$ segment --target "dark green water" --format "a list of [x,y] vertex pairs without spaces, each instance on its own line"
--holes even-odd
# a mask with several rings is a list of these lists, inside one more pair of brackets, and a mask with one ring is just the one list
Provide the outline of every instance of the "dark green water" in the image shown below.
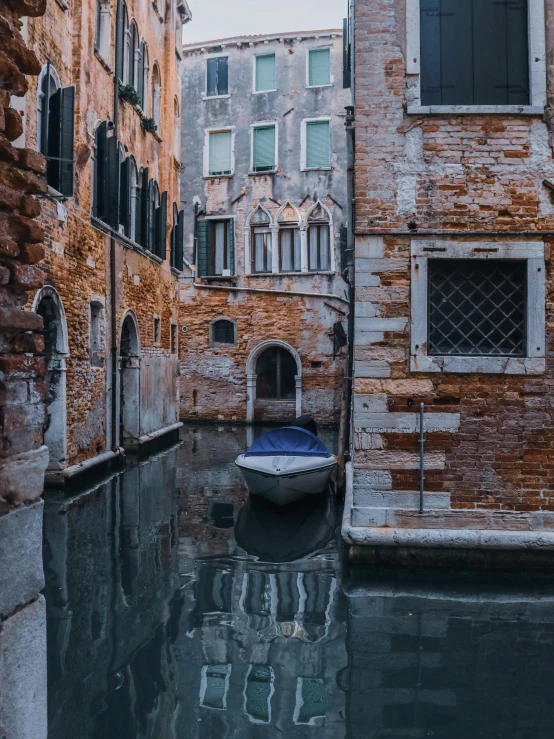
[[[551,739],[554,733],[554,585],[525,578],[484,580],[461,574],[408,576],[404,573],[349,569],[341,555],[336,529],[338,519],[333,497],[301,507],[286,515],[249,502],[234,459],[251,441],[243,427],[185,427],[181,444],[73,497],[48,496],[45,511],[45,560],[48,621],[49,739],[176,739],[273,738],[362,739],[438,737],[444,739]],[[334,446],[334,432],[326,433],[323,441]]]

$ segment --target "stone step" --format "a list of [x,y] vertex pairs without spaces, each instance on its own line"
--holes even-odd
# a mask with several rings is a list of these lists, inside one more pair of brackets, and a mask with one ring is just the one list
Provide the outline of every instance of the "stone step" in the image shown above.
[[525,513],[468,509],[460,510],[434,510],[429,508],[428,494],[426,494],[425,501],[426,510],[421,514],[416,510],[360,506],[352,506],[352,527],[386,527],[390,529],[424,529],[505,531],[518,532],[531,532],[540,530],[551,534],[554,530],[554,512],[542,511]]
[[[354,494],[354,505],[358,507],[381,508],[404,510],[419,510],[419,491],[391,491],[355,489]],[[444,492],[424,492],[424,506],[429,510],[450,510],[450,493]]]

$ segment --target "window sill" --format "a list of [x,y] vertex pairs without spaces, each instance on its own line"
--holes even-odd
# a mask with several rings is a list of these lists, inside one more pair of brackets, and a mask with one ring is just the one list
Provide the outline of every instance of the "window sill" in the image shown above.
[[97,59],[100,63],[103,68],[111,75],[113,75],[113,71],[111,67],[107,61],[104,58],[100,52],[96,47],[94,50],[94,54]]
[[307,172],[311,172],[316,171],[314,172],[321,171],[332,171],[332,167],[330,166],[323,166],[321,167],[304,167],[303,166],[302,171]]
[[224,99],[228,99],[232,96],[229,94],[219,95],[213,96],[209,96],[205,94],[201,97],[204,101],[213,100]]
[[307,85],[306,88],[309,89],[329,88],[334,86],[334,83],[324,83],[326,84],[316,85]]
[[249,171],[248,174],[249,177],[254,176],[264,176],[273,175],[277,173],[277,169],[271,169],[273,170],[265,171]]
[[230,276],[226,276],[217,275],[213,276],[204,276],[197,278],[204,282],[210,282],[217,281],[221,282],[234,283],[236,279],[236,275]]
[[221,179],[228,179],[233,177],[235,173],[232,173],[228,174],[206,174],[204,175],[204,179],[214,179],[212,180]]
[[273,89],[263,90],[253,90],[252,93],[253,95],[257,95],[269,93],[277,92],[277,88],[271,88]]
[[519,115],[540,116],[544,115],[544,107],[539,106],[527,105],[520,106],[514,105],[448,105],[432,106],[408,105],[407,112],[410,115],[471,115],[492,114]]
[[254,272],[244,275],[245,278],[270,277],[274,278],[277,277],[302,277],[318,275],[329,276],[334,276],[336,272],[330,271],[308,271],[304,272],[300,271],[295,271],[291,272],[268,272],[260,273]]
[[222,343],[210,342],[209,347],[213,349],[224,349],[235,348],[237,347],[237,343]]
[[100,219],[94,216],[91,216],[91,224],[100,232],[113,238],[124,247],[132,250],[150,259],[157,264],[162,264],[164,260],[122,234],[114,230]]
[[430,372],[462,374],[470,373],[475,374],[524,375],[540,375],[546,372],[546,361],[544,357],[514,357],[500,356],[496,357],[486,356],[432,356],[422,355],[420,356],[412,356],[410,360],[410,371],[415,372],[425,373]]

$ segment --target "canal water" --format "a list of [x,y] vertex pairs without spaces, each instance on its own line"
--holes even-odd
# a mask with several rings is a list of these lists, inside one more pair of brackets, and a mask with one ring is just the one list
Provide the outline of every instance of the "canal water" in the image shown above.
[[[249,499],[234,460],[263,430],[199,425],[184,427],[179,444],[69,497],[51,492],[46,499],[44,552],[47,611],[49,739],[264,739],[269,738],[366,739],[437,737],[447,739],[551,739],[554,733],[554,586],[551,581],[497,576],[489,579],[461,573],[408,573],[349,568],[340,547],[338,505],[332,494],[285,515]],[[336,432],[322,430],[321,437],[331,447],[336,447]]]

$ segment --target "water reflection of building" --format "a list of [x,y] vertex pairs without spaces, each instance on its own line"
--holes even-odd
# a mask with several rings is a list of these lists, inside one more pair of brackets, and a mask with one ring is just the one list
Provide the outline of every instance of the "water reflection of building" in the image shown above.
[[191,729],[190,737],[268,736],[277,731],[288,737],[318,736],[339,739],[345,732],[345,695],[337,685],[337,673],[346,666],[344,606],[338,579],[338,554],[330,553],[318,557],[284,565],[271,565],[244,559],[199,559],[185,593],[182,621],[177,647],[180,666],[179,697],[183,704],[181,718]]
[[162,455],[71,499],[48,499],[45,508],[45,556],[47,612],[48,616],[49,738],[110,739],[137,739],[141,737],[174,737],[172,721],[176,708],[173,653],[168,647],[175,638],[182,602],[178,596],[178,569],[177,498],[175,492],[175,466]]

